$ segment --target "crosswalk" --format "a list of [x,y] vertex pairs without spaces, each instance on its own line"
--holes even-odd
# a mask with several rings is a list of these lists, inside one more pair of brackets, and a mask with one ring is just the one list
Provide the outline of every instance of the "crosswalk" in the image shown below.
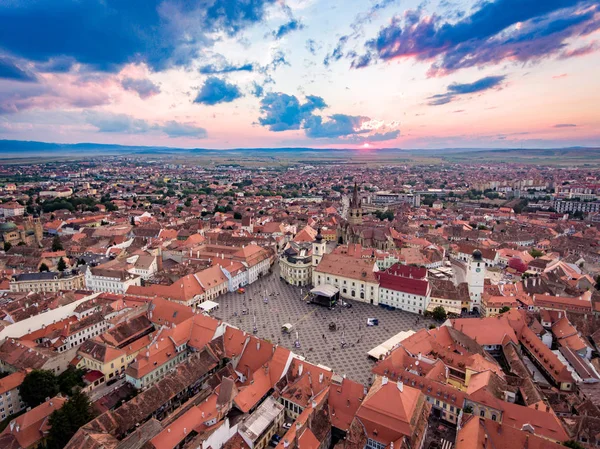
[[441,440],[442,446],[441,444],[441,449],[452,449],[453,445],[454,444],[450,441],[443,439]]

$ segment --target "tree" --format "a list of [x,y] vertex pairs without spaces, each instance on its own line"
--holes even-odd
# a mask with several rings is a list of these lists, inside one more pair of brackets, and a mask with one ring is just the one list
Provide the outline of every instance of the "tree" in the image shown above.
[[44,402],[49,397],[54,397],[59,391],[59,386],[56,376],[51,371],[45,370],[33,370],[25,376],[20,388],[20,394],[23,401],[28,406],[33,408]]
[[506,306],[505,306],[501,308],[499,312],[500,314],[510,311],[510,307]]
[[563,443],[563,446],[573,449],[585,449],[583,445],[582,445],[578,442],[574,440],[568,440]]
[[62,408],[53,412],[49,419],[50,429],[48,437],[48,448],[55,449],[64,448],[79,428],[89,422],[93,417],[91,405],[88,397],[80,391],[76,391],[64,404]]
[[242,219],[242,214],[238,212],[234,212],[234,219]]
[[447,317],[447,314],[445,310],[442,306],[438,306],[433,309],[432,314],[433,318],[438,321],[445,321]]
[[532,257],[537,258],[542,257],[544,253],[543,252],[539,250],[534,248],[535,249],[531,249],[529,253]]
[[472,406],[468,405],[463,409],[464,413],[466,413],[470,414],[474,411],[473,410]]
[[54,252],[61,251],[64,249],[58,235],[55,235],[52,242],[52,251]]
[[39,267],[39,271],[41,272],[45,272],[49,271],[49,267],[44,263],[41,263]]
[[57,267],[58,271],[64,271],[67,267],[66,263],[62,257],[61,257],[58,262]]
[[82,378],[85,372],[81,369],[76,369],[71,366],[58,376],[58,381],[60,392],[66,395],[71,395],[75,387],[83,387],[84,383]]
[[9,251],[12,246],[12,244],[10,242],[6,241],[4,243],[4,252]]

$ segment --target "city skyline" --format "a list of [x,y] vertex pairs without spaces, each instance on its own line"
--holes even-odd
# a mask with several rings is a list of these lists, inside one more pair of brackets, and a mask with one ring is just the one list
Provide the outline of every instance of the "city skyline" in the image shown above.
[[111,2],[24,2],[13,0],[0,5],[0,139],[70,143],[83,142],[192,148],[289,147],[341,148],[549,147],[592,146],[600,144],[600,118],[595,112],[600,99],[599,65],[600,8],[597,1],[552,0],[547,2],[504,0],[485,2],[426,2],[385,0],[338,2],[253,0],[234,2],[224,0],[196,1],[128,2],[126,6]]

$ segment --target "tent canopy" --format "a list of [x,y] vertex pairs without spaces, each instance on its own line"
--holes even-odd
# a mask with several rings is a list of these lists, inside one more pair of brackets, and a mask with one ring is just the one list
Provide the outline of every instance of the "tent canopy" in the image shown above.
[[339,289],[335,288],[334,286],[328,285],[322,285],[312,289],[310,292],[315,295],[332,298],[333,297],[338,293],[339,293]]
[[200,308],[205,312],[209,312],[218,307],[219,307],[219,304],[213,301],[207,300],[198,305],[199,309]]

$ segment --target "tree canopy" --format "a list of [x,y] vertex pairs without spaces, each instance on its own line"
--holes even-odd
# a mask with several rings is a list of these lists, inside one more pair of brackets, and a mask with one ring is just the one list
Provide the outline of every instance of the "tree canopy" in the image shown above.
[[442,306],[438,306],[433,309],[432,314],[433,318],[438,321],[442,321],[446,320],[447,316],[447,314],[445,310]]
[[65,403],[62,408],[53,412],[49,419],[50,429],[48,437],[48,449],[54,449],[64,448],[79,428],[89,422],[93,417],[91,405],[88,397],[80,391],[75,391]]
[[33,408],[42,403],[48,398],[54,397],[59,391],[59,386],[56,376],[51,371],[45,370],[34,370],[26,375],[20,388],[20,394],[23,401],[28,406]]
[[54,252],[61,251],[64,249],[62,244],[58,235],[55,235],[52,242],[52,251]]

